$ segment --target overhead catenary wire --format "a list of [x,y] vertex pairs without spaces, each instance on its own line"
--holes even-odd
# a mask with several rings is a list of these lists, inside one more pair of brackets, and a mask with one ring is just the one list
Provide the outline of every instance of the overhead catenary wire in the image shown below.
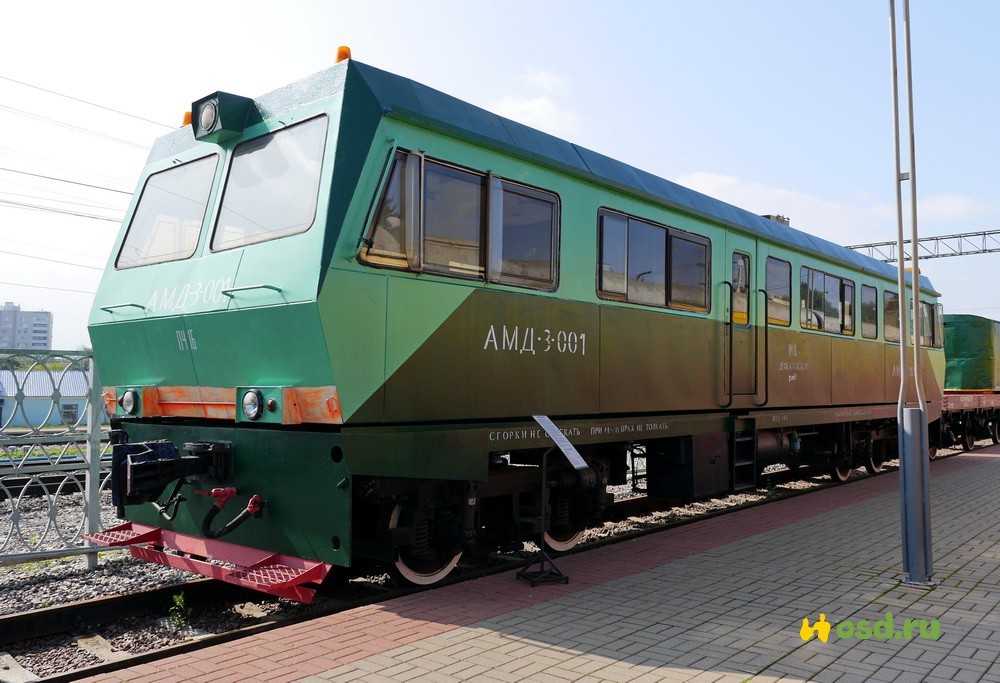
[[134,178],[126,180],[121,177],[103,173],[91,167],[87,167],[69,163],[66,158],[61,157],[57,159],[4,145],[0,145],[0,156],[6,156],[33,164],[57,168],[61,171],[80,172],[90,177],[96,178],[103,182],[107,182],[128,188],[134,186]]
[[[111,211],[120,211],[121,207],[104,204],[95,203],[56,198],[51,196],[43,196],[19,193],[0,189],[0,195],[14,198],[19,200],[30,199],[55,203],[58,205],[66,205],[77,206],[94,209],[101,209]],[[57,193],[62,197],[70,196],[62,193]],[[5,198],[0,196],[1,199]]]
[[96,185],[45,175],[4,167],[0,167],[0,171],[4,171],[44,179],[75,185],[117,193],[131,196],[133,192]]
[[20,283],[4,282],[0,282],[0,285],[6,286],[23,287],[35,289],[40,289],[56,291],[92,295],[97,293],[94,291],[70,289]]
[[103,268],[82,264],[26,254],[0,249],[0,254],[5,254],[43,261],[76,267],[89,269],[103,271]]
[[43,206],[0,199],[0,206],[7,206],[24,209],[61,214],[106,221],[120,224],[122,220],[121,216],[118,218],[102,216],[64,209]]
[[75,250],[65,249],[61,249],[57,247],[9,239],[5,235],[3,241],[5,245],[14,244],[18,244],[24,246],[71,254],[78,257],[83,257],[95,259],[104,262],[107,258],[106,254],[99,255],[82,253]]
[[143,150],[149,150],[148,146],[140,144],[85,128],[30,112],[0,104],[0,110],[6,111],[30,118],[60,126],[72,130],[85,133],[109,140],[117,142]]
[[5,76],[0,75],[0,79],[30,88],[51,94],[117,114],[156,125],[166,128],[173,129],[176,127],[164,123],[119,110],[86,100],[28,83]]

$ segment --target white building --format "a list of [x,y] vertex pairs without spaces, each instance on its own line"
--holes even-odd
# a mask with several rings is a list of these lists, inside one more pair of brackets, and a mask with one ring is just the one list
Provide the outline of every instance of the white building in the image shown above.
[[0,349],[14,349],[47,350],[51,349],[53,316],[51,312],[43,311],[22,311],[19,306],[7,301],[0,310]]

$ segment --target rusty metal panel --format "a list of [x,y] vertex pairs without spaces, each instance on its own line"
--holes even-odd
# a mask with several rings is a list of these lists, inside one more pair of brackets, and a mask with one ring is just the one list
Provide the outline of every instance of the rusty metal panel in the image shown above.
[[832,404],[831,337],[822,334],[802,333],[772,328],[767,365],[769,376],[769,406],[824,406]]
[[725,401],[724,327],[720,324],[703,318],[673,313],[606,306],[601,309],[601,413],[610,413],[718,409]]
[[885,345],[877,342],[864,342],[853,339],[832,339],[832,396],[834,404],[841,405],[887,401],[896,399],[886,395],[884,377],[877,371],[884,366]]

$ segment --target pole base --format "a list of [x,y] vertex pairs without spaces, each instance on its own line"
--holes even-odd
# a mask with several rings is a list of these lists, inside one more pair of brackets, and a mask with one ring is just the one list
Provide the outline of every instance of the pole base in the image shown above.
[[[569,577],[562,572],[558,568],[547,554],[543,550],[539,550],[529,561],[524,568],[516,574],[516,578],[525,580],[530,583],[531,587],[535,587],[538,583],[560,581],[565,584],[569,584]],[[536,571],[528,569],[536,563],[540,566]]]

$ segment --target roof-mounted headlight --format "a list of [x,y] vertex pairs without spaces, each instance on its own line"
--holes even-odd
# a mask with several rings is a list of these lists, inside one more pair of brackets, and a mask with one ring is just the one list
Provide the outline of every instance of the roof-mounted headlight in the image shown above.
[[199,140],[217,143],[240,136],[248,123],[248,119],[253,103],[252,99],[219,91],[192,103],[192,122],[194,137]]

